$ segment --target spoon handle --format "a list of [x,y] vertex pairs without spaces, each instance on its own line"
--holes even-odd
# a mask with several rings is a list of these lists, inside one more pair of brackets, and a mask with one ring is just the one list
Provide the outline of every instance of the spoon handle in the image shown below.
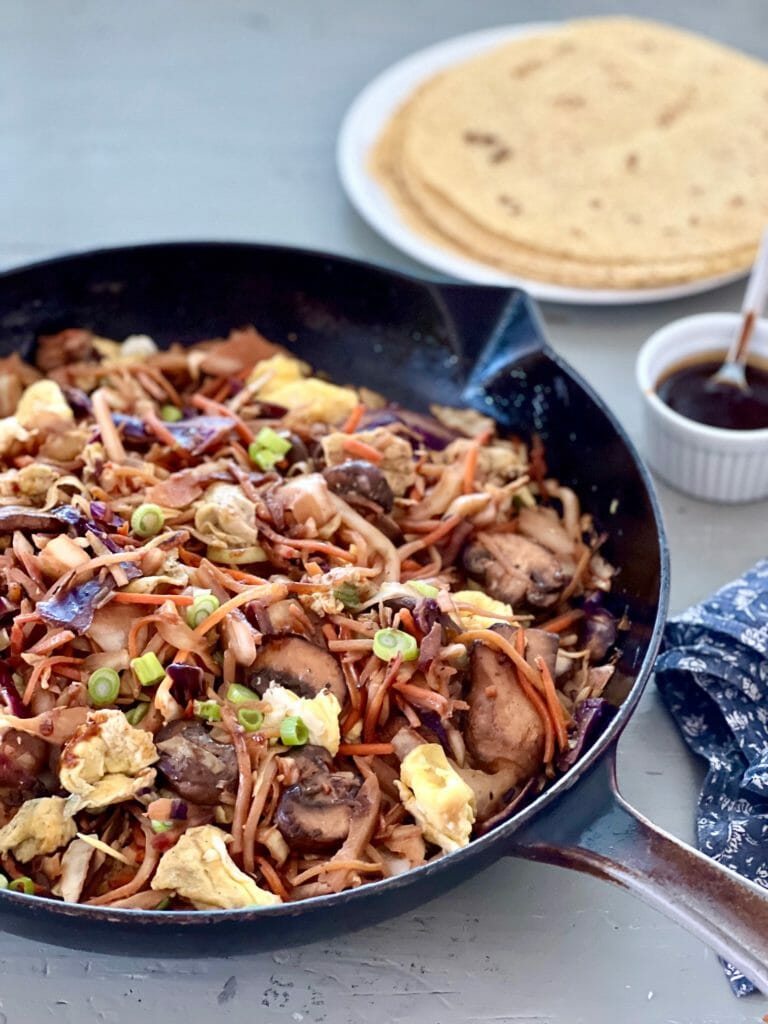
[[743,317],[742,328],[729,349],[726,359],[727,363],[740,363],[745,360],[747,347],[751,336],[755,321],[763,313],[768,297],[768,227],[763,232],[761,242],[749,279],[742,303],[742,313]]

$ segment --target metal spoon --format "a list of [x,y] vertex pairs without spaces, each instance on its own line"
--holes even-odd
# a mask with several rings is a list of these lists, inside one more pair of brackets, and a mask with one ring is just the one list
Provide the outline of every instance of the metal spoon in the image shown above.
[[741,328],[731,345],[720,368],[708,380],[713,386],[726,385],[737,387],[743,391],[749,391],[745,369],[748,346],[757,320],[763,311],[768,297],[768,229],[764,229],[760,246],[750,276],[742,304],[742,321]]

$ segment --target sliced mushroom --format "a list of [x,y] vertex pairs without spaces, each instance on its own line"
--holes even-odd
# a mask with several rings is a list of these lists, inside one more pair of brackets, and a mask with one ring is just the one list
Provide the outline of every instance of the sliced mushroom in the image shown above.
[[285,789],[278,804],[275,821],[283,837],[294,846],[305,850],[320,851],[343,843],[349,833],[353,812],[362,780],[351,772],[335,773],[330,772],[332,761],[329,753],[322,747],[309,745],[290,757],[298,774],[298,782]]
[[172,789],[184,799],[197,804],[218,805],[223,795],[234,796],[238,774],[236,753],[233,747],[213,740],[206,728],[199,721],[179,720],[162,727],[155,736],[155,742],[160,754],[157,766]]
[[331,490],[341,496],[354,495],[373,501],[387,513],[392,510],[394,499],[393,492],[383,472],[374,464],[361,460],[351,460],[323,469],[323,475]]
[[0,738],[0,790],[11,791],[3,796],[4,801],[8,801],[8,796],[17,797],[9,802],[21,802],[35,792],[43,792],[39,777],[47,762],[49,749],[45,742],[36,736],[23,733],[10,728]]
[[331,652],[301,637],[280,635],[270,638],[260,649],[252,669],[251,686],[262,694],[272,682],[304,697],[313,698],[327,686],[342,706],[348,691],[340,664]]
[[484,588],[491,596],[514,606],[522,600],[535,607],[547,607],[556,604],[569,578],[558,558],[540,545],[522,536],[511,533],[494,533],[482,531],[464,552],[464,564],[469,574],[482,580]]
[[[514,667],[506,655],[484,644],[474,643],[470,658],[471,682],[467,698],[468,704],[466,738],[467,748],[479,764],[493,772],[510,767],[508,789],[526,780],[536,773],[542,765],[545,736],[544,728],[539,714],[520,687]],[[536,630],[527,630],[528,638],[527,658],[531,658],[539,641]],[[515,632],[510,626],[496,626],[495,630],[511,641]]]
[[44,533],[60,533],[63,528],[62,522],[52,513],[29,507],[16,505],[0,506],[0,533],[8,533],[18,530],[30,531]]

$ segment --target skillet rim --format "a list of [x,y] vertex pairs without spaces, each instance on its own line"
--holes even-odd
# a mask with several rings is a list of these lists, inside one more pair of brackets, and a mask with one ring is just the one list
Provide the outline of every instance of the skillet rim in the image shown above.
[[506,853],[506,841],[519,829],[544,812],[580,781],[614,746],[631,717],[650,678],[661,640],[668,606],[670,569],[668,540],[659,501],[650,472],[622,424],[592,386],[551,347],[537,303],[522,289],[439,280],[364,259],[318,249],[263,242],[189,239],[98,247],[35,260],[0,271],[0,309],[5,281],[41,270],[51,270],[85,261],[128,254],[167,252],[171,254],[218,249],[234,252],[291,255],[366,270],[374,275],[436,291],[438,300],[458,291],[525,297],[536,327],[542,354],[571,379],[602,412],[625,449],[646,491],[658,541],[659,561],[659,589],[657,609],[644,658],[636,670],[635,679],[611,723],[579,761],[534,800],[502,824],[458,850],[445,854],[435,861],[387,879],[366,883],[352,890],[266,907],[193,911],[166,911],[103,907],[69,903],[50,898],[0,890],[0,908],[20,912],[24,906],[35,917],[52,914],[58,917],[148,926],[156,931],[182,927],[185,933],[194,927],[233,925],[314,914],[368,898],[372,900],[419,883],[425,884],[428,899],[432,892],[431,880],[461,862],[484,858],[497,845],[494,860]]

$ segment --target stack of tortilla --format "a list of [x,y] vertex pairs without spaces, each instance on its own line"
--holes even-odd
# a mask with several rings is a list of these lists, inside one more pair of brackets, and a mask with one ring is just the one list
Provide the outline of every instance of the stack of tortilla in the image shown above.
[[646,288],[696,280],[749,267],[768,214],[768,65],[696,35],[651,22],[625,18],[577,20],[535,35],[525,36],[443,72],[423,84],[393,116],[371,154],[371,168],[411,227],[434,242],[518,276],[583,288]]

